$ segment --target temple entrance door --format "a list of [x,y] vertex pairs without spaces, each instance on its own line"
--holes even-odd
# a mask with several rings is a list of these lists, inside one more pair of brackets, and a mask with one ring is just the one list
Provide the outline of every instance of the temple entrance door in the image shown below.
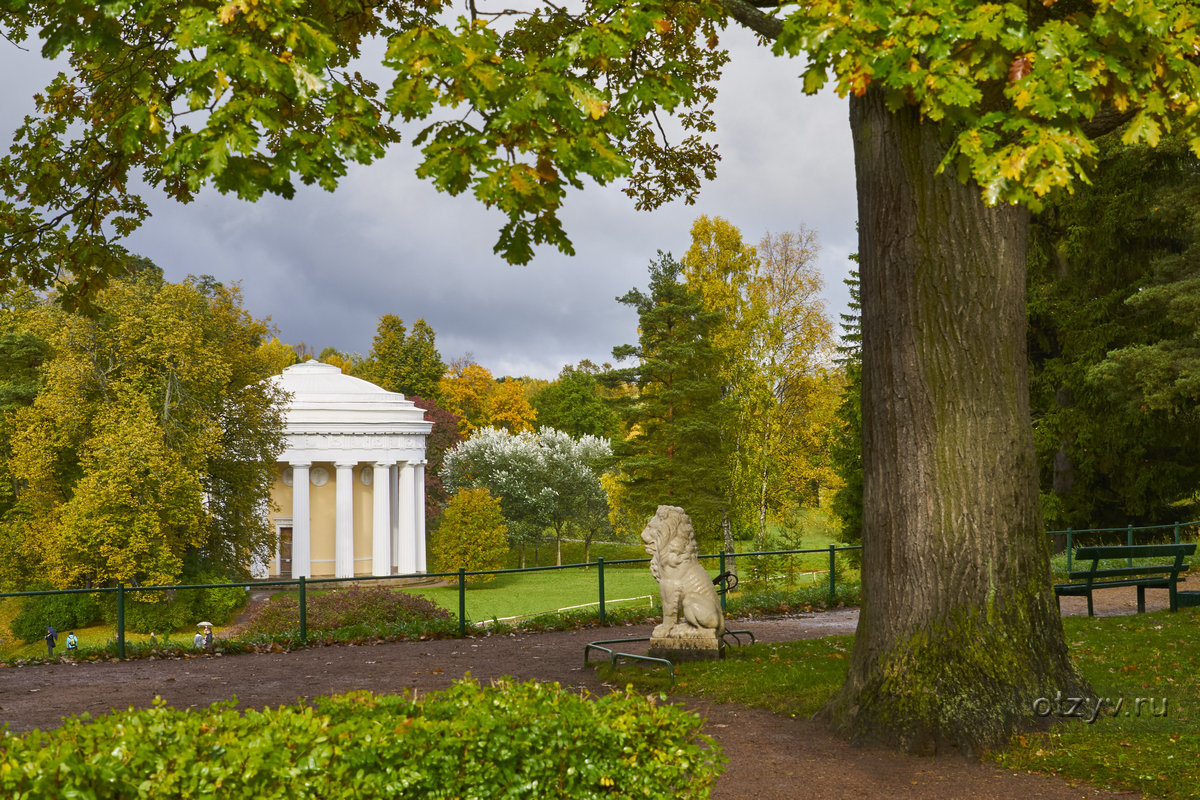
[[292,579],[292,527],[288,526],[279,528],[279,577],[283,579]]

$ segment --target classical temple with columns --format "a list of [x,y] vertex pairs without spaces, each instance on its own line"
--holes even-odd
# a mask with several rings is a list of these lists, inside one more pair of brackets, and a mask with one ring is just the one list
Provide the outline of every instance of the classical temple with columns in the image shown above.
[[338,367],[313,360],[291,366],[272,379],[291,396],[285,415],[286,445],[279,462],[269,515],[276,533],[277,550],[269,563],[254,566],[257,577],[345,577],[420,573],[426,571],[424,488],[425,442],[433,424],[425,420],[423,410],[403,396],[341,372]]

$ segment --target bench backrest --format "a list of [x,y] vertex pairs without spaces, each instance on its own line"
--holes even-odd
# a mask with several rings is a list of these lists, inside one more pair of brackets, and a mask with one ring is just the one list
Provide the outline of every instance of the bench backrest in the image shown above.
[[1173,558],[1193,555],[1197,547],[1196,543],[1180,544],[1120,545],[1087,546],[1078,548],[1075,553],[1075,559],[1080,560],[1099,559],[1154,558]]
[[[1189,569],[1182,562],[1184,557],[1195,554],[1197,546],[1194,542],[1186,544],[1126,545],[1091,546],[1077,548],[1075,555],[1075,561],[1091,560],[1091,569],[1070,572],[1071,579],[1088,578],[1096,577],[1115,578],[1151,575],[1171,575],[1173,579]],[[1155,564],[1099,569],[1101,560],[1130,559],[1155,559],[1172,559],[1169,563]]]

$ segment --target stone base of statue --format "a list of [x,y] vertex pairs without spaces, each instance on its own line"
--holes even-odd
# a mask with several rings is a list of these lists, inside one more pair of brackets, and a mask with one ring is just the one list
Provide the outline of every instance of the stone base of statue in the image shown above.
[[661,636],[655,635],[650,639],[648,655],[655,658],[663,658],[674,662],[709,660],[717,660],[720,656],[720,641],[715,632],[711,630],[700,630],[698,631],[689,631],[687,635],[671,635]]

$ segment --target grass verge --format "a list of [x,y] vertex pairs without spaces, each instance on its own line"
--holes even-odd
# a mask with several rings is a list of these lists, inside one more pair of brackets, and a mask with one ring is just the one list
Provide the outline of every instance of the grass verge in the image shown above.
[[1097,695],[1107,701],[1091,724],[1084,718],[1068,718],[1047,733],[1017,737],[1007,750],[993,756],[996,762],[1009,768],[1053,773],[1108,788],[1132,790],[1151,797],[1200,799],[1200,620],[1195,608],[1172,613],[1166,611],[1132,616],[1101,618],[1070,618],[1063,620],[1074,659]]
[[[1103,702],[1097,715],[1077,708],[1077,716],[1065,716],[1072,703],[1050,697],[1040,710],[1063,719],[1048,732],[1016,736],[1005,749],[989,756],[998,764],[1011,769],[1048,773],[1106,788],[1135,791],[1149,797],[1200,799],[1200,659],[1200,614],[1196,609],[1118,617],[1073,617],[1063,620],[1073,659]],[[844,679],[852,637],[829,638],[781,644],[762,644],[730,649],[724,661],[677,664],[674,693],[753,706],[792,716],[813,714],[832,696]],[[625,664],[616,670],[601,666],[607,681],[649,692],[667,690],[667,677],[660,671]]]

